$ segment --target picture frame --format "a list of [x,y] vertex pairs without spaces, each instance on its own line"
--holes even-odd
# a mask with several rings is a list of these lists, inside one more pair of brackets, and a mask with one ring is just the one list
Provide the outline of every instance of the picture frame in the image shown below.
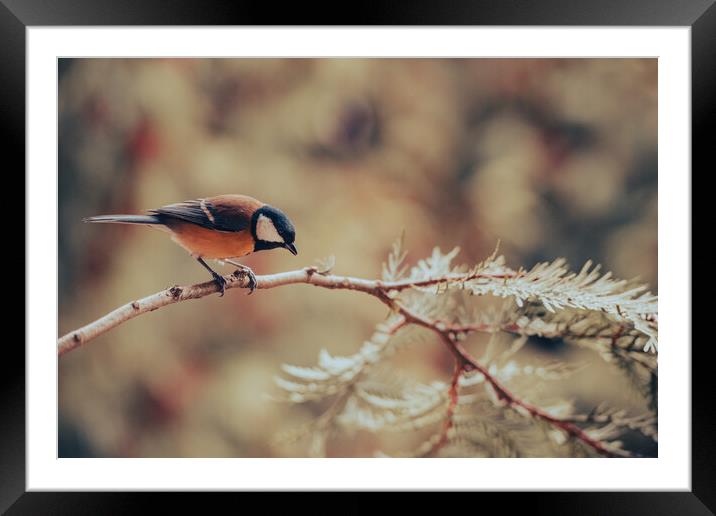
[[[641,0],[626,5],[614,1],[594,3],[543,0],[538,2],[456,2],[450,5],[413,5],[402,14],[387,5],[366,7],[347,20],[336,12],[323,11],[321,25],[526,25],[591,26],[613,25],[666,26],[690,26],[692,42],[692,154],[694,167],[706,167],[711,121],[706,113],[714,112],[715,83],[713,65],[716,60],[716,9],[713,1],[667,2],[654,3]],[[1,49],[5,81],[0,97],[6,150],[16,169],[25,169],[25,29],[32,26],[189,25],[317,25],[316,8],[290,7],[272,13],[271,6],[257,7],[237,3],[206,8],[202,2],[185,1],[168,8],[161,2],[145,2],[135,5],[98,1],[89,4],[56,0],[51,7],[40,1],[3,0],[0,10]],[[716,449],[713,438],[714,422],[707,358],[703,348],[692,347],[692,490],[688,492],[559,493],[528,493],[514,498],[502,496],[500,501],[510,505],[519,500],[551,514],[603,514],[607,511],[618,514],[712,514],[716,509],[716,497],[712,485],[715,477]],[[51,493],[25,492],[25,353],[19,346],[6,346],[3,361],[1,419],[4,437],[0,443],[0,510],[14,514],[58,512],[63,513],[95,513],[110,503],[126,511],[143,507],[145,497],[139,494]]]

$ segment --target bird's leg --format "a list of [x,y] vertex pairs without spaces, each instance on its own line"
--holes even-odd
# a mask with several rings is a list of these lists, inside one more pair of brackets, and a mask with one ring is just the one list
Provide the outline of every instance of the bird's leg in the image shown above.
[[257,279],[255,273],[249,267],[229,259],[225,259],[224,261],[240,269],[245,274],[248,276],[249,280],[248,289],[249,287],[249,296],[256,289],[257,285]]
[[219,287],[220,291],[220,297],[224,296],[226,281],[223,276],[214,271],[201,257],[196,257],[197,261],[211,273],[214,279],[217,283]]

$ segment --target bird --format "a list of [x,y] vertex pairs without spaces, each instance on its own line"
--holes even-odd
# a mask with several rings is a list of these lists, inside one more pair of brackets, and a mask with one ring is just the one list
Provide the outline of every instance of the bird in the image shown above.
[[111,223],[145,225],[162,230],[170,234],[173,241],[182,247],[205,268],[210,272],[220,291],[220,296],[224,295],[226,280],[206,263],[205,258],[227,262],[241,269],[249,278],[249,295],[256,289],[257,281],[254,272],[248,267],[229,259],[245,256],[255,252],[283,247],[294,255],[298,254],[295,244],[295,227],[286,214],[279,209],[247,195],[225,194],[180,202],[149,210],[143,215],[101,215],[84,218],[85,223]]

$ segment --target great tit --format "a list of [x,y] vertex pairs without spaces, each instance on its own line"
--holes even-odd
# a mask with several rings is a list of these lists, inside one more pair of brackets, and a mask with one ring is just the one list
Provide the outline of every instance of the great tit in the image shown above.
[[138,224],[154,227],[170,233],[173,240],[184,248],[204,267],[210,272],[220,288],[221,296],[224,295],[226,280],[208,265],[203,259],[214,259],[228,262],[244,270],[249,278],[250,294],[256,288],[256,277],[251,269],[229,259],[248,255],[257,251],[282,247],[296,255],[295,238],[295,228],[287,216],[280,210],[247,195],[227,194],[172,204],[148,211],[148,215],[103,215],[85,218],[84,222]]

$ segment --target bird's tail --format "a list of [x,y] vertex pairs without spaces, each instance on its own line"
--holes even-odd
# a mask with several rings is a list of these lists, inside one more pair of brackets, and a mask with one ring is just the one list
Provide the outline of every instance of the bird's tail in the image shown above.
[[101,215],[92,217],[84,218],[82,222],[99,223],[110,223],[133,224],[156,225],[160,225],[161,221],[156,216],[148,215]]

